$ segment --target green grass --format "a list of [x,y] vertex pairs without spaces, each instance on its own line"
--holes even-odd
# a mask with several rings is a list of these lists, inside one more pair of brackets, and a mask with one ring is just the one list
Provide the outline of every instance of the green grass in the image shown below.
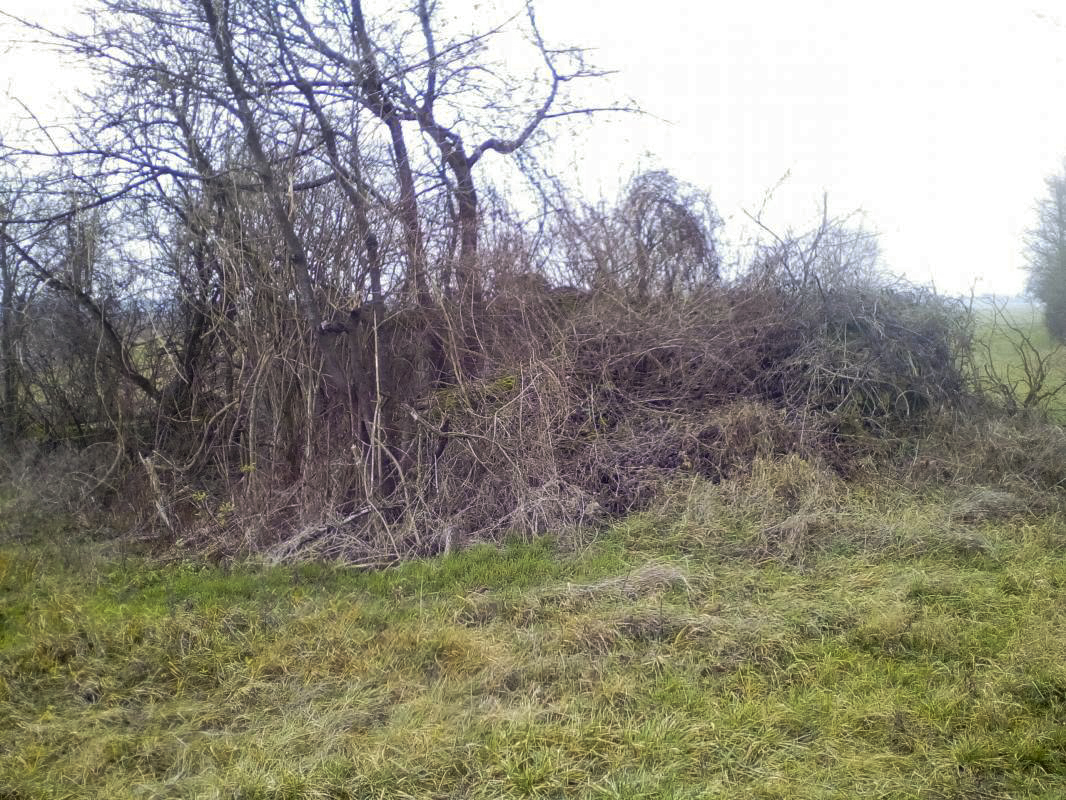
[[0,547],[0,798],[525,798],[1058,798],[1066,796],[1066,542],[1062,518],[1017,517],[965,526],[954,521],[947,496],[911,497],[818,481],[794,462],[769,469],[768,486],[791,474],[819,507],[776,507],[757,485],[696,486],[663,513],[630,518],[579,553],[563,551],[549,540],[485,548],[370,574],[327,565],[215,567],[124,558],[103,543],[46,541]]

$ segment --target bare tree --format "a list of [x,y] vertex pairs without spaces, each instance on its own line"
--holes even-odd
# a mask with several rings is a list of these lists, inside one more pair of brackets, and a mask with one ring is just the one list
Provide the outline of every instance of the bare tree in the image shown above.
[[[8,223],[0,222],[0,444],[13,445],[23,430],[23,416],[19,401],[22,380],[17,348],[25,322],[25,310],[34,286],[26,280],[24,264],[9,239]],[[6,181],[0,189],[0,217],[9,218],[15,215],[21,194],[19,186]]]
[[[489,152],[527,164],[535,147],[546,143],[549,121],[595,111],[570,90],[578,79],[598,76],[578,50],[548,46],[532,9],[473,32],[458,31],[438,5],[428,1],[371,15],[359,0],[307,3],[300,0],[101,0],[105,10],[92,34],[51,36],[54,44],[83,59],[97,75],[96,87],[81,98],[75,125],[41,131],[35,142],[7,146],[6,153],[42,172],[71,179],[38,188],[40,198],[65,196],[37,213],[3,213],[5,253],[41,288],[38,309],[64,331],[87,325],[93,332],[93,361],[35,329],[28,340],[42,390],[31,394],[57,407],[71,399],[70,386],[104,398],[95,410],[67,409],[84,429],[103,416],[128,451],[143,454],[158,516],[169,528],[174,523],[162,493],[179,503],[183,486],[204,480],[248,504],[287,510],[301,519],[331,509],[371,509],[357,518],[382,530],[402,514],[413,520],[419,496],[431,491],[426,472],[452,440],[444,425],[433,429],[409,411],[434,393],[482,379],[485,266],[481,261],[482,197],[490,177],[477,168]],[[520,32],[540,65],[532,72],[508,68],[495,43]],[[65,367],[76,362],[87,371],[106,364],[94,388]],[[94,219],[115,235],[97,236]]]

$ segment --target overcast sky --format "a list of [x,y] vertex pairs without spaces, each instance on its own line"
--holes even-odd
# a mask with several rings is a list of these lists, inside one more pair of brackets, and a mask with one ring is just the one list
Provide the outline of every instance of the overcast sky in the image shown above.
[[[1062,169],[1066,143],[1066,5],[1048,0],[967,2],[742,0],[712,3],[671,0],[537,0],[539,26],[549,40],[592,47],[597,65],[618,70],[609,87],[614,96],[631,97],[652,116],[602,120],[584,137],[577,178],[587,190],[613,192],[636,166],[663,167],[711,192],[734,240],[744,237],[742,209],[757,211],[766,193],[787,173],[791,177],[776,191],[764,217],[775,228],[802,227],[813,219],[826,191],[832,212],[864,209],[868,226],[879,231],[887,265],[919,282],[933,281],[941,290],[1016,293],[1024,287],[1022,238],[1047,175]],[[10,95],[41,100],[70,77],[49,54],[0,49],[0,116],[14,113]],[[68,0],[0,0],[0,9],[60,26],[76,4]],[[453,11],[487,5],[473,0],[440,0]]]

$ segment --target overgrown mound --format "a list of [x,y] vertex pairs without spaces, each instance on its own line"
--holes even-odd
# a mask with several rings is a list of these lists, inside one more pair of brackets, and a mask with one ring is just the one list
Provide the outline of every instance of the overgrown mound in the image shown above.
[[[196,439],[162,441],[148,453],[130,441],[21,457],[8,463],[7,527],[31,527],[36,517],[126,500],[136,508],[141,535],[220,556],[263,551],[274,561],[330,557],[376,565],[449,550],[511,534],[562,534],[654,507],[686,484],[764,487],[769,496],[735,501],[779,509],[782,515],[759,523],[759,552],[793,559],[840,520],[816,502],[825,486],[802,475],[849,477],[874,471],[919,485],[951,483],[984,488],[972,511],[960,504],[959,519],[984,518],[1004,507],[1051,507],[1066,478],[1066,437],[1033,414],[1008,416],[989,407],[972,376],[971,317],[960,304],[929,292],[854,280],[829,288],[750,278],[667,297],[634,297],[623,292],[552,288],[546,280],[499,280],[476,321],[476,351],[453,350],[450,363],[467,367],[434,373],[433,350],[454,349],[462,315],[444,306],[430,316],[389,312],[374,331],[356,323],[341,342],[355,373],[376,376],[375,447],[360,446],[359,434],[325,409],[271,424],[282,437],[263,437],[272,414],[291,413],[279,395],[256,395],[217,411]],[[315,467],[294,472],[287,464],[300,461]],[[61,462],[64,481],[51,474]]]
[[523,329],[523,335],[492,335],[480,379],[430,396],[424,406],[428,427],[452,432],[434,468],[439,487],[427,503],[427,513],[448,520],[453,530],[483,536],[505,531],[545,532],[644,509],[665,486],[687,476],[719,481],[749,467],[756,459],[792,454],[845,472],[870,453],[883,451],[886,438],[913,433],[931,412],[958,406],[968,398],[964,355],[969,347],[968,326],[961,309],[931,293],[873,286],[849,286],[826,292],[746,283],[667,300],[628,301],[612,296],[571,292],[561,301],[552,293],[498,298],[492,331]]
[[[375,384],[358,391],[381,399],[366,412],[375,427],[362,433],[341,421],[306,427],[285,419],[272,424],[284,437],[264,437],[270,415],[285,409],[283,396],[262,393],[215,412],[208,427],[176,452],[174,438],[139,456],[124,485],[139,505],[141,522],[190,547],[221,554],[267,550],[275,560],[337,557],[375,563],[450,549],[512,533],[564,532],[648,508],[665,488],[695,478],[716,483],[751,471],[752,465],[787,456],[842,474],[884,459],[903,441],[970,403],[966,370],[970,325],[963,308],[930,292],[852,281],[829,288],[753,278],[670,296],[634,297],[623,292],[551,288],[546,280],[500,280],[476,321],[477,353],[452,357],[465,368],[433,373],[432,357],[419,358],[419,339],[434,342],[438,355],[458,340],[447,336],[464,325],[458,311],[445,308],[432,318],[393,313],[381,318],[376,332],[356,323],[340,342],[355,373],[375,376]],[[112,469],[123,451],[99,447],[100,463],[79,468],[85,495],[102,495],[119,481]],[[291,471],[300,458],[314,470]],[[39,483],[26,467],[23,483]]]

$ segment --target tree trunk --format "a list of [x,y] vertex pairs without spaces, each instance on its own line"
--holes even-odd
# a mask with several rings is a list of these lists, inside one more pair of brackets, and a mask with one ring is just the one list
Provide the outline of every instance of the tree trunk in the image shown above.
[[368,107],[386,126],[389,133],[400,191],[400,217],[403,228],[409,266],[409,282],[414,288],[414,294],[420,306],[428,307],[430,299],[425,271],[425,255],[422,237],[414,176],[398,110],[388,97],[383,85],[367,30],[360,0],[352,0],[352,34],[356,41],[362,62],[363,88]]
[[284,240],[293,272],[297,301],[302,316],[309,327],[323,361],[327,377],[335,392],[343,394],[347,401],[349,393],[345,374],[333,348],[324,341],[322,334],[322,317],[311,280],[306,250],[288,214],[281,188],[265,151],[251,106],[252,97],[237,75],[227,21],[219,19],[213,0],[201,0],[201,5],[227,85],[235,101],[234,111],[243,129],[247,145],[269,206]]

